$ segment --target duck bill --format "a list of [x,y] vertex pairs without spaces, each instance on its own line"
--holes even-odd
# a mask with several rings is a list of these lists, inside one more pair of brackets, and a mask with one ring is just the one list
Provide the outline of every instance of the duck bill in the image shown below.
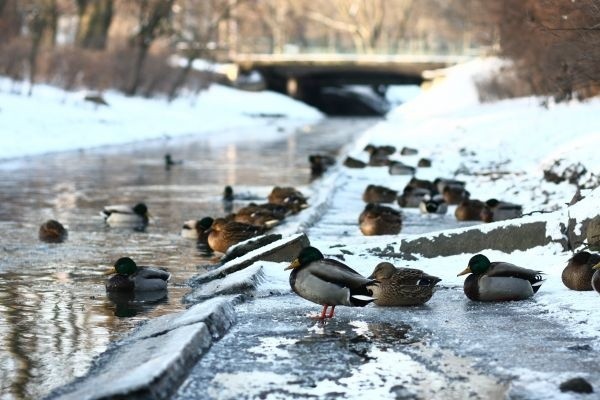
[[111,267],[102,274],[106,275],[109,275],[116,274],[116,270],[113,265],[113,267]]
[[470,273],[472,272],[470,268],[471,267],[467,267],[467,268],[458,274],[457,276],[465,275]]
[[597,264],[592,267],[592,269],[596,269],[600,270],[600,263]]
[[298,268],[300,266],[300,262],[298,259],[294,259],[291,264],[283,270],[288,270]]

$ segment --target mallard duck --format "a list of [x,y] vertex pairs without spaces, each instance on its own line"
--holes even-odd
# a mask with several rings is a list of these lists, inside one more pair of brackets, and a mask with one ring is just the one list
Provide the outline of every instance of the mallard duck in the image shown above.
[[414,148],[407,147],[403,147],[400,151],[400,154],[403,155],[414,155],[418,154],[418,150]]
[[428,301],[434,293],[436,284],[442,280],[437,277],[429,275],[418,269],[406,268],[397,268],[389,262],[382,262],[377,265],[372,274],[367,278],[376,280],[379,284],[368,287],[372,290],[375,304],[382,306],[404,306],[421,305]]
[[376,235],[384,235],[397,234],[400,232],[402,225],[402,216],[401,212],[390,207],[385,206],[373,203],[369,203],[365,207],[359,217],[359,227],[362,233],[367,236]]
[[[322,253],[316,247],[305,247],[285,270],[292,270],[289,278],[290,286],[294,292],[305,299],[324,306],[319,319],[333,318],[335,306],[341,305],[353,307],[362,307],[375,300],[367,286],[374,285],[377,281],[365,277],[339,261],[331,259],[325,259]],[[328,307],[332,307],[330,313],[326,314]]]
[[400,207],[407,208],[417,208],[420,204],[427,196],[431,196],[431,192],[427,189],[417,188],[408,186],[404,188],[404,189],[402,194],[397,198],[397,202]]
[[106,291],[113,292],[144,291],[165,290],[167,287],[167,282],[170,277],[170,273],[160,269],[138,266],[130,257],[123,257],[116,261],[111,272],[115,272],[115,275],[111,276],[106,282]]
[[167,170],[171,168],[173,166],[182,164],[184,162],[181,160],[173,160],[171,155],[167,153],[164,157],[165,163],[165,167]]
[[362,161],[352,157],[348,156],[344,161],[343,165],[347,167],[348,168],[353,168],[357,169],[364,168],[368,165],[366,163]]
[[477,254],[470,259],[467,268],[457,275],[458,276],[469,274],[464,283],[464,293],[469,299],[477,301],[499,301],[522,300],[532,297],[539,289],[543,281],[540,271],[523,268],[506,262],[491,262],[484,254]]
[[216,218],[209,230],[208,241],[209,246],[212,250],[224,253],[233,245],[264,233],[264,229],[248,224],[231,221],[227,221],[222,218]]
[[428,196],[423,199],[419,205],[420,211],[424,214],[446,214],[448,208],[447,204],[441,196],[437,194],[437,196],[430,197]]
[[183,223],[181,232],[181,236],[185,238],[206,242],[208,237],[208,233],[206,232],[211,226],[214,220],[210,217],[205,217],[200,220],[189,220]]
[[446,203],[453,205],[459,205],[463,200],[469,200],[470,194],[463,186],[446,185],[441,193]]
[[485,206],[480,213],[480,219],[484,222],[493,222],[500,221],[517,218],[521,217],[522,213],[522,206],[517,204],[501,201],[493,198],[485,201]]
[[385,165],[389,165],[388,169],[388,173],[391,175],[414,175],[416,172],[416,168],[398,161],[391,161]]
[[600,262],[600,255],[590,253],[586,251],[582,251],[573,255],[573,256],[568,262],[562,273],[562,281],[567,288],[578,291],[588,291],[593,290],[592,283],[592,279],[595,273],[593,267]]
[[368,152],[370,154],[379,153],[383,154],[387,156],[394,154],[396,152],[396,148],[394,146],[390,145],[384,145],[378,146],[371,144],[367,144],[364,149],[364,151]]
[[256,204],[252,204],[238,210],[233,217],[233,221],[252,225],[266,229],[270,229],[280,223],[281,220],[285,218],[285,215],[278,211],[269,207],[262,207]]
[[592,288],[597,292],[600,293],[600,262],[593,267],[595,271],[591,281]]
[[431,194],[437,194],[437,189],[435,184],[431,181],[423,179],[420,179],[413,177],[408,183],[405,188],[407,187],[412,188],[417,188],[424,189],[428,190]]
[[446,178],[442,178],[438,177],[433,182],[437,187],[437,192],[439,193],[443,193],[445,187],[448,186],[465,188],[466,184],[466,182],[458,180]]
[[38,233],[38,237],[41,241],[49,243],[60,243],[67,239],[68,235],[67,231],[61,223],[55,220],[48,220],[40,226]]
[[395,201],[397,196],[397,191],[386,187],[377,185],[369,184],[365,189],[362,196],[363,201],[367,203],[391,203]]
[[272,190],[268,197],[268,202],[270,203],[282,205],[286,206],[288,209],[294,213],[297,213],[303,209],[308,207],[307,198],[299,191],[292,187],[281,187],[275,186]]
[[424,168],[428,168],[432,166],[432,162],[430,159],[426,158],[422,158],[418,160],[417,167]]
[[147,225],[149,218],[148,207],[143,203],[138,203],[133,207],[125,205],[119,205],[105,206],[101,214],[104,218],[106,223],[110,226],[129,225]]
[[333,166],[336,162],[335,158],[329,155],[313,154],[308,156],[308,160],[310,164],[311,172],[311,177],[317,177],[323,174],[329,167]]
[[480,220],[480,215],[486,204],[481,201],[473,199],[461,201],[455,210],[455,216],[457,220],[462,221],[469,221]]

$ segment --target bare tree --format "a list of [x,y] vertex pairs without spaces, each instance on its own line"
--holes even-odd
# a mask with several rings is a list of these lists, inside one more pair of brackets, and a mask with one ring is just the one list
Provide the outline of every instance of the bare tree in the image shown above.
[[230,19],[234,9],[244,2],[244,0],[183,0],[178,3],[176,18],[177,26],[174,33],[174,38],[185,57],[185,65],[179,72],[170,89],[168,95],[170,100],[174,99],[179,89],[185,82],[192,68],[194,61],[199,58],[211,59],[211,55],[216,49],[218,27],[221,23]]
[[113,0],[76,0],[79,18],[77,27],[76,42],[81,47],[91,49],[104,49],[106,45],[109,29],[112,21],[114,4]]
[[141,75],[145,60],[151,45],[159,36],[167,31],[166,24],[171,14],[174,0],[140,0],[138,8],[138,30],[132,39],[136,55],[129,80],[129,84],[124,93],[130,95],[135,95],[139,87],[141,80]]

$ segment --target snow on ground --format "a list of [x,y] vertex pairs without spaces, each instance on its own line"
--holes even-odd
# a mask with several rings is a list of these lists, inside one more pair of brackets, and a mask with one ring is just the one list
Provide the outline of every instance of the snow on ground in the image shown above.
[[[580,162],[591,172],[600,173],[600,159],[596,156],[600,139],[600,99],[542,106],[542,99],[533,97],[479,104],[472,80],[483,73],[493,73],[501,63],[497,60],[479,60],[448,69],[446,79],[393,110],[385,121],[365,133],[348,151],[351,156],[367,161],[363,147],[368,143],[415,147],[420,151],[416,156],[393,156],[399,160],[414,166],[422,156],[433,160],[432,168],[418,168],[417,178],[452,177],[466,181],[472,197],[486,200],[493,197],[522,204],[525,212],[563,210],[549,218],[563,218],[566,204],[576,191],[569,183],[554,184],[542,180],[542,171],[559,158],[566,164]],[[66,93],[44,86],[37,86],[33,98],[10,93],[8,81],[0,81],[0,158],[82,147],[128,142],[159,136],[195,133],[255,123],[252,113],[285,113],[290,120],[321,117],[314,110],[272,93],[244,93],[217,86],[193,99],[180,99],[170,104],[163,101],[126,98],[114,93],[105,93],[110,108],[96,107],[83,101],[81,94]],[[367,276],[381,259],[367,254],[368,249],[398,244],[400,238],[457,226],[451,206],[447,216],[423,216],[412,210],[405,210],[405,227],[400,237],[362,237],[355,222],[364,205],[361,199],[362,190],[371,183],[402,190],[409,178],[388,175],[386,168],[349,169],[338,167],[324,179],[319,187],[311,187],[311,202],[331,199],[331,206],[308,232],[311,242],[327,255],[341,255],[340,243],[352,251],[343,253],[345,262]],[[596,311],[599,295],[595,292],[573,292],[562,286],[560,275],[570,255],[555,245],[507,254],[497,251],[484,251],[493,260],[504,260],[543,271],[548,278],[535,298],[536,306],[546,310],[539,316],[557,322],[577,336],[600,339],[600,316]],[[455,256],[431,259],[416,256],[418,260],[396,264],[423,269],[442,278],[442,285],[459,289],[464,279],[455,276],[465,267],[472,254],[461,254]],[[282,265],[264,263],[264,292],[289,290]],[[575,209],[577,215],[597,216],[599,188]],[[315,214],[308,211],[294,221],[297,228],[315,222]],[[284,233],[291,233],[293,228],[281,227]],[[458,223],[459,229],[473,223]],[[599,340],[592,346],[597,352]]]
[[[283,95],[272,92],[246,92],[216,85],[197,95],[181,97],[170,103],[162,99],[147,99],[139,97],[127,97],[111,90],[103,95],[109,106],[97,105],[84,100],[86,92],[68,92],[46,85],[35,85],[32,97],[25,95],[25,88],[5,78],[0,78],[0,159],[51,152],[125,143],[147,139],[205,133],[264,124],[264,117],[285,117],[286,124],[293,125],[322,118],[322,114],[310,107]],[[279,134],[277,130],[256,130],[261,139]],[[231,135],[221,134],[220,139],[226,140],[231,139]]]
[[[419,168],[415,177],[425,179],[444,177],[465,180],[473,198],[484,200],[494,197],[524,205],[524,213],[536,211],[556,211],[552,214],[535,214],[529,219],[542,218],[550,221],[548,225],[556,227],[570,215],[579,218],[592,217],[599,214],[600,189],[584,191],[585,199],[567,210],[566,206],[575,192],[575,186],[567,183],[556,184],[543,181],[543,170],[560,158],[565,164],[581,162],[591,172],[599,174],[600,160],[596,154],[600,136],[600,100],[596,99],[583,103],[550,104],[547,108],[541,105],[542,99],[533,97],[500,101],[495,103],[479,104],[473,83],[474,74],[491,73],[501,64],[496,60],[481,60],[449,69],[446,80],[391,112],[387,120],[366,132],[349,151],[349,155],[367,161],[368,157],[363,148],[368,143],[415,147],[419,150],[419,155],[391,157],[415,166],[420,157],[430,157],[433,161],[433,168]],[[364,206],[361,198],[362,192],[368,184],[380,184],[401,191],[410,178],[389,175],[386,168],[349,169],[340,167],[325,178],[324,185],[335,189],[329,209],[308,232],[312,244],[331,257],[343,257],[345,263],[367,276],[381,259],[368,254],[369,249],[391,245],[397,248],[399,238],[456,227],[452,206],[446,216],[425,216],[414,210],[404,209],[405,225],[400,236],[363,237],[358,229],[357,219]],[[507,254],[499,251],[483,251],[492,261],[500,260],[543,271],[546,280],[534,300],[540,316],[560,325],[577,337],[584,338],[597,352],[600,341],[600,317],[596,310],[599,299],[597,292],[577,292],[569,290],[562,284],[561,273],[572,254],[565,251],[557,244]],[[442,278],[442,285],[462,290],[464,278],[455,276],[463,270],[472,254],[465,254],[427,259],[413,253],[417,261],[390,260],[398,266],[419,268]],[[284,276],[273,267],[265,270],[268,289],[285,288]],[[539,398],[572,398],[559,393],[545,382],[546,389],[537,391]],[[521,370],[514,369],[515,376],[529,376]],[[474,223],[458,223],[459,230]],[[482,225],[482,231],[489,229],[490,225]],[[551,232],[553,237],[561,233]]]

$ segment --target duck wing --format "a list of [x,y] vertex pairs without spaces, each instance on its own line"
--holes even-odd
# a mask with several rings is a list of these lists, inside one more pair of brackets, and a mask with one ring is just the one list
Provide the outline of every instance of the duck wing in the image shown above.
[[114,213],[123,214],[132,214],[133,210],[131,206],[125,205],[110,205],[104,207],[101,213],[103,216],[107,217]]
[[351,289],[356,289],[365,288],[367,285],[377,283],[377,281],[365,277],[346,265],[336,260],[330,259],[325,259],[320,261],[311,263],[308,267],[311,274],[327,282],[335,284],[342,287],[347,287]]
[[505,262],[492,262],[490,268],[486,274],[489,277],[510,277],[517,278],[529,281],[536,292],[543,281],[542,272],[517,266],[513,264]]
[[144,279],[160,279],[166,281],[168,281],[171,275],[168,271],[160,269],[148,267],[140,267],[136,273],[136,277]]
[[393,274],[392,279],[396,282],[401,285],[433,286],[441,280],[440,278],[426,274],[422,270],[410,268],[397,268],[397,271]]

